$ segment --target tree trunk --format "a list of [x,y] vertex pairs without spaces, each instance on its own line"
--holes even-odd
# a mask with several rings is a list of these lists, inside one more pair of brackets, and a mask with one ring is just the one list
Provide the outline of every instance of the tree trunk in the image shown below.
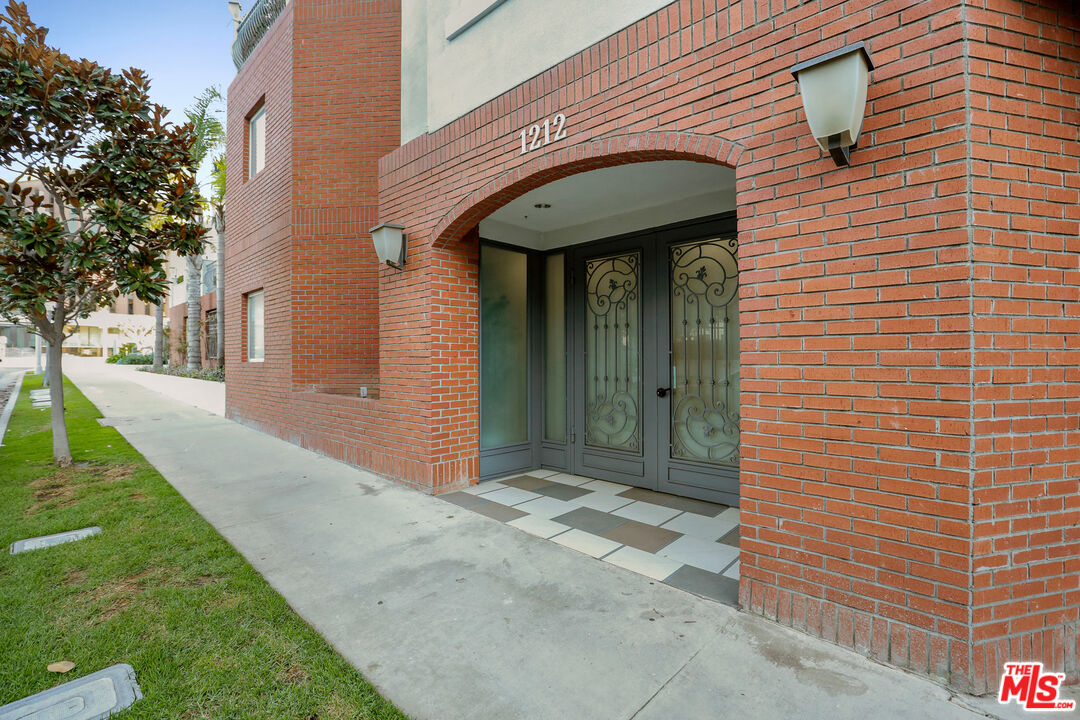
[[217,255],[216,280],[216,325],[217,343],[216,352],[218,369],[223,368],[225,361],[225,345],[224,341],[225,321],[224,307],[225,303],[224,270],[225,272],[225,247],[224,220],[223,217],[217,225],[217,245],[216,249]]
[[49,382],[51,409],[51,423],[53,438],[53,451],[54,461],[61,466],[70,465],[72,459],[69,444],[64,411],[64,402],[62,368],[61,362],[62,354],[62,343],[49,343],[48,347],[47,368],[47,375]]
[[50,385],[49,367],[50,349],[51,345],[48,341],[44,341],[45,357],[45,366],[43,372],[43,387],[49,387]]
[[153,353],[153,370],[158,371],[162,370],[164,340],[163,303],[167,301],[163,298],[157,305],[155,309],[155,331]]
[[187,307],[186,311],[187,321],[187,366],[189,370],[201,370],[201,346],[200,342],[201,310],[201,259],[193,256],[187,256]]

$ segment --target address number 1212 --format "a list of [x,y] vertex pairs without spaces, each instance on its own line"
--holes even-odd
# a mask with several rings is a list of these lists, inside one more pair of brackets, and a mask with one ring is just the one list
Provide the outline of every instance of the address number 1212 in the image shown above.
[[551,118],[545,119],[542,124],[534,124],[520,132],[521,148],[521,154],[537,149],[551,142],[560,140],[566,137],[566,131],[565,127],[566,117],[562,112]]

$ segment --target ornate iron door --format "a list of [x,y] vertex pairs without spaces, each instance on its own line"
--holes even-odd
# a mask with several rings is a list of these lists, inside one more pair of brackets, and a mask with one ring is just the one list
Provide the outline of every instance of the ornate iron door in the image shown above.
[[603,241],[576,249],[571,280],[574,338],[572,443],[575,473],[727,504],[738,505],[739,421],[739,341],[737,241],[732,217]]
[[668,450],[660,460],[659,485],[664,491],[737,505],[739,450],[739,340],[737,235],[731,235],[686,241],[677,239],[667,244],[666,328],[670,390],[666,395],[668,407],[659,409],[670,417],[666,435],[660,443]]
[[650,397],[650,381],[655,372],[655,354],[644,346],[652,344],[655,308],[649,301],[656,279],[647,273],[654,251],[648,237],[638,236],[628,241],[593,244],[577,256],[575,267],[575,334],[578,351],[575,365],[575,467],[580,474],[634,485],[655,486],[654,474],[656,438],[655,397]]

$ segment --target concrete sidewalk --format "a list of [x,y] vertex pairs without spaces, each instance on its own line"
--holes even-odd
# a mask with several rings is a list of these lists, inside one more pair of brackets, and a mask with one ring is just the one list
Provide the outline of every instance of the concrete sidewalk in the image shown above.
[[437,499],[412,491],[150,391],[101,366],[72,363],[68,374],[107,417],[222,534],[254,565],[285,598],[391,701],[416,718],[510,720],[515,718],[652,719],[709,718],[970,718],[1024,715],[1014,706],[1003,708],[990,699],[958,698],[936,684],[876,664],[855,654],[597,560]]
[[74,367],[77,375],[81,368],[97,367],[103,373],[110,373],[117,377],[140,385],[173,400],[202,409],[223,417],[225,413],[225,383],[153,373],[144,370],[145,366],[109,364],[98,358],[66,357],[63,362],[65,373],[71,376],[70,370]]

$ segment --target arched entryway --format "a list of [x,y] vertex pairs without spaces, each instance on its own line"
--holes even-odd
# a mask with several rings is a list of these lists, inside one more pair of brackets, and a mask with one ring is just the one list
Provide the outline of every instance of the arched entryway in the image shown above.
[[554,173],[541,185],[533,175],[495,194],[501,204],[479,220],[480,348],[479,452],[481,481],[535,469],[549,469],[732,506],[738,505],[739,423],[738,240],[733,169],[718,163],[679,158],[657,160],[644,156],[598,168]]

